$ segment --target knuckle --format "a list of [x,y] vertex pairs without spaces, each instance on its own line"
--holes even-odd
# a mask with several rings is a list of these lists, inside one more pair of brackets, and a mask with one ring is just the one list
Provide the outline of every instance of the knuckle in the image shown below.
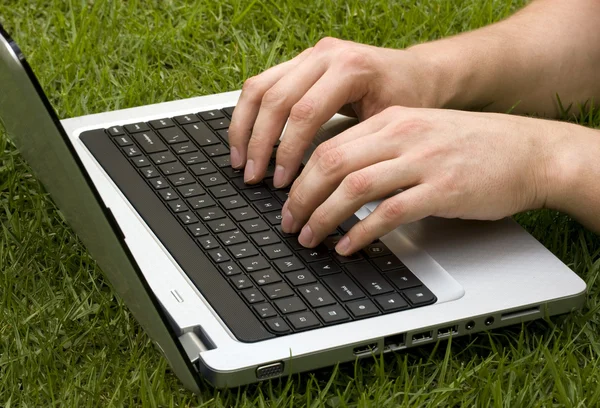
[[260,77],[258,74],[257,76],[253,76],[247,79],[244,83],[242,87],[242,92],[252,96],[252,95],[257,93],[259,91],[260,87]]
[[419,118],[414,117],[410,117],[403,120],[399,120],[393,125],[393,129],[395,133],[400,134],[421,134],[426,132],[430,130],[431,126],[427,120]]
[[316,116],[316,110],[314,102],[305,100],[301,100],[293,106],[290,112],[289,119],[294,122],[304,123],[313,121]]
[[358,198],[366,194],[370,191],[372,185],[372,181],[370,177],[362,172],[356,172],[352,173],[345,178],[343,183],[345,192],[349,198],[354,199]]
[[321,39],[320,39],[314,47],[315,49],[320,50],[328,50],[340,44],[341,40],[338,39],[333,37],[325,37]]
[[333,146],[331,142],[329,140],[318,145],[316,149],[315,149],[313,153],[314,159],[319,160],[323,157],[324,154],[333,148]]
[[297,146],[290,142],[286,142],[284,138],[280,144],[277,148],[277,159],[281,158],[282,163],[287,162],[288,158],[292,157],[300,151]]
[[349,67],[360,70],[366,68],[370,66],[370,62],[369,57],[364,51],[358,50],[349,50],[340,55],[338,63],[345,67]]
[[344,161],[344,154],[341,149],[336,148],[328,150],[326,153],[324,153],[318,162],[319,169],[322,173],[327,174],[335,173],[343,167]]
[[253,134],[250,139],[248,145],[248,149],[254,152],[261,150],[264,150],[265,145],[269,142],[267,138],[265,136],[258,134]]
[[405,205],[404,205],[402,200],[396,199],[389,199],[380,204],[381,210],[381,215],[384,220],[389,221],[396,221],[402,218],[406,211]]
[[289,201],[288,208],[289,212],[296,213],[297,209],[301,209],[306,208],[307,198],[305,193],[302,187],[298,186],[293,193],[294,194],[290,193],[288,200]]
[[310,224],[314,226],[313,231],[326,229],[329,222],[331,218],[326,210],[322,208],[318,208],[318,209],[314,211],[311,217]]
[[285,102],[287,97],[285,93],[280,91],[276,88],[271,88],[265,92],[263,96],[261,105],[265,108],[271,109],[275,109],[282,106]]

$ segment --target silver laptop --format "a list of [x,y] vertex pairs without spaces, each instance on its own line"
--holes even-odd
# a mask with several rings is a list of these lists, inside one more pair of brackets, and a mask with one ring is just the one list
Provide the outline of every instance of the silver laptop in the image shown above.
[[[131,311],[156,344],[186,387],[198,393],[201,377],[217,387],[232,387],[390,352],[571,311],[584,304],[586,285],[580,278],[511,219],[492,222],[477,222],[429,218],[397,229],[350,258],[337,256],[332,249],[342,233],[377,207],[375,202],[363,207],[320,246],[311,250],[300,247],[295,237],[280,230],[281,206],[287,197],[287,190],[275,190],[269,177],[259,185],[244,185],[241,173],[230,168],[227,129],[240,92],[230,92],[74,118],[59,121],[19,48],[0,26],[0,119],[9,135]],[[344,118],[336,115],[319,131],[319,141],[334,135],[349,124]]]

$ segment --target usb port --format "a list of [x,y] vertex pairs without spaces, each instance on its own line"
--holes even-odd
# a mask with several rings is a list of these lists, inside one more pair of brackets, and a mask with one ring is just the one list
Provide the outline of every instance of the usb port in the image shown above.
[[415,334],[412,336],[412,340],[413,344],[415,343],[422,342],[427,340],[431,340],[433,335],[432,331],[426,331],[428,332],[423,332]]
[[451,326],[440,328],[437,331],[438,338],[440,337],[444,337],[458,334],[458,325],[454,325],[452,326]]

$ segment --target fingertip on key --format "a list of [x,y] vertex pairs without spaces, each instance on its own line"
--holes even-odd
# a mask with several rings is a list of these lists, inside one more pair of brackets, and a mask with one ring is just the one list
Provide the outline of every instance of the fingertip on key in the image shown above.
[[255,178],[254,165],[254,161],[251,159],[246,162],[246,163],[244,175],[244,180],[246,183],[251,182]]
[[230,156],[232,167],[236,168],[240,168],[243,164],[238,150],[235,146],[231,146],[230,151]]
[[279,188],[281,188],[285,186],[285,168],[281,165],[277,165],[275,169],[274,175],[273,182],[274,187]]

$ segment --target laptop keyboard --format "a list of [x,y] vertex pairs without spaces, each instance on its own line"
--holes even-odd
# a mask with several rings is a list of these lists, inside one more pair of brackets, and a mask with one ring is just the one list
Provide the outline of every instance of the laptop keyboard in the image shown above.
[[[270,162],[265,179],[258,185],[246,185],[243,180],[243,171],[233,169],[230,164],[228,137],[228,129],[234,107],[112,127],[103,131],[118,148],[138,174],[151,188],[176,220],[204,254],[267,330],[274,335],[282,335],[389,313],[393,313],[434,303],[436,298],[380,240],[349,257],[340,256],[333,250],[338,241],[359,220],[354,216],[345,222],[318,247],[310,249],[302,247],[297,240],[297,234],[285,234],[280,227],[282,206],[288,196],[289,189],[277,189],[273,186],[274,158]],[[191,273],[187,274],[202,293],[207,290]],[[158,235],[163,243],[168,237]]]

